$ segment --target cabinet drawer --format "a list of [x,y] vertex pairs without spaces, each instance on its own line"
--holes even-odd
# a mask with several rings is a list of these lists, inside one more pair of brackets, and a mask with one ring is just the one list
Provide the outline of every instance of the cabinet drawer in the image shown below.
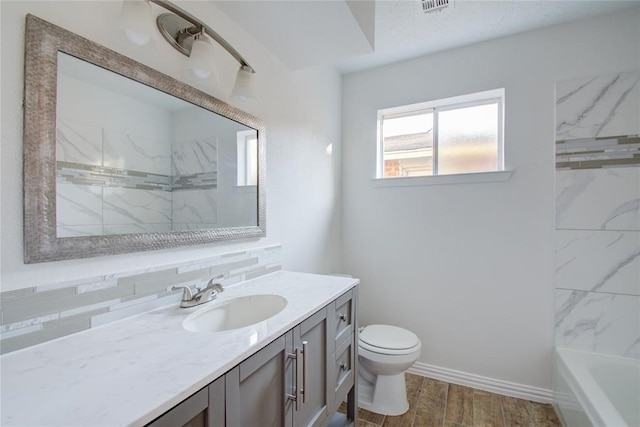
[[344,398],[351,387],[354,383],[355,373],[355,354],[354,349],[353,334],[351,334],[347,340],[346,340],[339,346],[334,354],[334,367],[333,371],[335,384],[334,389],[336,398],[340,401]]
[[334,312],[335,318],[335,344],[337,347],[344,337],[349,335],[353,332],[354,326],[353,322],[354,318],[354,309],[353,305],[354,301],[353,294],[353,289],[339,297],[334,303],[335,308]]

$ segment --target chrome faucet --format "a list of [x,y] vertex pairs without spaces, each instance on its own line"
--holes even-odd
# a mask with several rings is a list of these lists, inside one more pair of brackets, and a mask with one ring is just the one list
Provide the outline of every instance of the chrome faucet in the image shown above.
[[224,279],[224,275],[218,275],[211,279],[205,288],[196,288],[197,292],[194,294],[190,286],[174,286],[170,289],[174,290],[183,289],[183,296],[179,307],[187,308],[202,304],[216,299],[218,294],[219,293],[224,291],[224,286],[216,281]]

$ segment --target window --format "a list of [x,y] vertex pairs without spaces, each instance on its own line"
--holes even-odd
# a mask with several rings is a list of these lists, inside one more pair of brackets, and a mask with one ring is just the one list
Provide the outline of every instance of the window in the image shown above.
[[503,147],[503,123],[504,89],[494,90],[418,104],[386,109],[378,111],[378,153],[377,178],[383,178],[446,175],[498,171],[504,170]]
[[258,169],[258,143],[257,132],[253,130],[237,132],[237,186],[253,186],[257,185]]

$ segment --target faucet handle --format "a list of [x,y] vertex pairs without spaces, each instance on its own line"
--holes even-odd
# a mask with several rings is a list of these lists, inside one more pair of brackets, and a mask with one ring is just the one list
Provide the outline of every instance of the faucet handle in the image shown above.
[[172,286],[171,290],[176,290],[183,289],[183,295],[182,300],[185,301],[191,300],[193,297],[193,295],[191,287],[183,285]]
[[216,283],[216,280],[220,280],[224,279],[224,274],[220,274],[220,275],[213,277],[208,283],[205,289],[209,288],[214,289],[216,292],[221,293],[219,292],[224,292],[224,286],[220,283]]

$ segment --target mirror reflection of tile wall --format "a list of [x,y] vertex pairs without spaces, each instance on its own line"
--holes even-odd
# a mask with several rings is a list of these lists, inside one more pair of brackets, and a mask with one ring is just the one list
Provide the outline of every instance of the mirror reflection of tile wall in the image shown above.
[[[158,105],[111,89],[107,83],[103,87],[83,80],[77,70],[66,74],[62,71],[58,76],[56,155],[57,161],[57,237],[64,237],[174,231],[216,227],[218,220],[218,159],[218,137],[210,127],[205,135],[190,123],[190,115],[197,114],[200,109],[182,101],[178,107],[167,101]],[[63,70],[70,69],[63,54]],[[175,128],[183,130],[176,135]]]
[[556,341],[558,346],[640,359],[640,244],[640,72],[636,71],[558,82],[556,88]]
[[[57,140],[57,222],[58,237],[119,234],[143,232],[163,232],[215,227],[217,221],[217,138],[177,142],[160,142],[148,137],[132,135],[113,129],[100,128],[59,118]],[[125,153],[121,158],[115,153]]]
[[172,147],[172,163],[173,167],[172,174],[172,231],[215,227],[218,221],[218,195],[217,191],[218,145],[216,137],[180,142],[173,142]]

